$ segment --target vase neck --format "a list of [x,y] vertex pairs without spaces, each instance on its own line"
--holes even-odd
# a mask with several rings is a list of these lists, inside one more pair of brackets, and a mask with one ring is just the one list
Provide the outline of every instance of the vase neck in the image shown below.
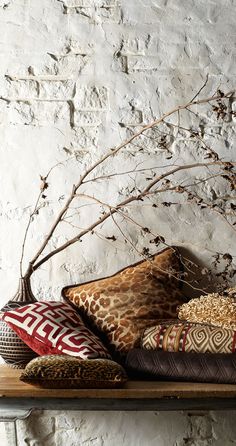
[[28,303],[32,302],[36,302],[37,300],[34,296],[32,292],[30,280],[30,277],[22,277],[24,278],[20,278],[17,292],[16,293],[12,299],[12,301],[20,302],[24,302]]

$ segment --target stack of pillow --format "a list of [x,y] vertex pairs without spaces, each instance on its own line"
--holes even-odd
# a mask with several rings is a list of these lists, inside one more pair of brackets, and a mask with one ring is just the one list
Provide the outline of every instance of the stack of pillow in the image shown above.
[[[5,313],[3,318],[26,344],[40,356],[29,363],[23,373],[21,380],[46,387],[116,387],[124,384],[128,378],[122,364],[132,376],[137,377],[217,382],[236,382],[236,362],[234,353],[236,340],[236,321],[232,327],[232,319],[228,326],[224,325],[215,327],[212,320],[204,320],[205,310],[196,318],[196,309],[200,308],[197,299],[186,304],[181,291],[181,283],[182,265],[176,248],[167,248],[149,260],[137,263],[122,270],[110,277],[67,287],[62,290],[62,296],[65,302],[37,302]],[[214,307],[223,315],[222,304],[217,301]],[[228,296],[232,305],[234,305],[233,296]],[[204,296],[204,304],[211,305]],[[177,320],[177,307],[179,311]],[[233,309],[230,314],[234,316]]]
[[62,302],[47,302],[43,301],[29,304],[14,310],[5,312],[3,318],[25,343],[40,356],[35,358],[28,363],[20,378],[24,382],[47,388],[113,388],[118,387],[127,381],[126,371],[117,363],[113,361],[107,349],[95,334],[85,326],[82,319],[70,305]]
[[216,293],[194,299],[180,306],[178,310],[178,319],[170,321],[163,321],[145,330],[141,339],[141,348],[130,351],[126,361],[127,367],[132,371],[146,377],[154,377],[177,380],[224,383],[236,383],[236,301],[236,288],[225,291],[223,296]]
[[[111,277],[94,281],[80,285],[66,287],[62,291],[63,299],[67,302],[40,302],[29,304],[15,310],[7,311],[2,317],[25,343],[40,356],[29,363],[22,375],[22,380],[47,387],[84,387],[115,387],[123,384],[127,378],[125,371],[114,359],[123,364],[127,353],[139,344],[142,331],[147,327],[153,326],[159,319],[176,317],[176,309],[183,301],[180,286],[179,277],[182,269],[178,254],[174,248],[169,248],[154,256],[150,261],[143,261],[124,269]],[[97,382],[94,381],[94,374],[100,370],[102,374],[97,373]],[[78,367],[76,374],[74,364]],[[111,365],[114,369],[111,374]]]

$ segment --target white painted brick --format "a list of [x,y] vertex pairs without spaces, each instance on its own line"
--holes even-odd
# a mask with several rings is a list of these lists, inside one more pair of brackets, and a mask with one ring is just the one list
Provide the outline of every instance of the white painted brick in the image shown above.
[[103,118],[104,112],[87,111],[83,111],[77,110],[79,111],[75,111],[74,118],[74,122],[76,126],[97,126],[101,124],[103,120]]
[[64,102],[42,102],[44,101],[34,104],[34,117],[35,123],[38,123],[38,125],[50,125],[55,124],[65,126],[69,125],[70,119],[70,107],[68,103]]
[[84,110],[88,111],[93,110],[106,110],[108,107],[108,89],[105,87],[95,87],[97,86],[89,87],[84,87],[80,86],[79,81],[76,88],[75,105],[76,110]]
[[87,1],[81,0],[61,0],[64,7],[64,12],[67,14],[76,14],[83,21],[87,21],[90,23],[96,22],[94,23],[119,23],[121,19],[121,12],[119,2],[116,0],[91,0]]
[[58,74],[65,74],[65,73],[69,76],[73,76],[77,77],[83,70],[86,66],[90,59],[90,56],[84,53],[82,54],[69,54],[65,56],[59,56],[59,60],[56,66],[57,68]]
[[82,149],[85,150],[92,149],[96,147],[98,142],[99,131],[97,126],[88,127],[84,126],[86,127],[78,127],[74,129],[75,131],[75,137],[73,141],[73,146],[75,151],[76,150]]
[[[140,55],[144,56],[148,49],[149,51],[151,40],[152,42],[154,38],[149,34],[148,33],[144,35],[142,34],[137,34],[134,30],[131,35],[130,35],[128,39],[123,39],[122,42],[122,48],[121,50],[123,54],[130,55]],[[156,44],[156,50],[157,48],[157,42]]]
[[69,100],[73,99],[75,92],[75,82],[73,81],[68,80],[62,81],[58,80],[48,81],[44,80],[46,81],[39,81],[39,95],[40,99],[52,100],[56,98],[58,99],[56,100]]
[[107,1],[102,3],[104,4],[96,11],[95,18],[99,24],[99,22],[106,23],[119,23],[121,19],[121,11],[119,5],[116,3]]
[[74,50],[68,46],[65,52],[49,52],[48,55],[47,62],[40,67],[34,67],[34,71],[36,75],[47,74],[63,76],[69,79],[77,79],[78,76],[83,70],[89,62],[91,57],[91,48],[89,51],[88,48],[82,49],[77,48]]
[[36,101],[31,103],[19,101],[20,102],[11,102],[9,105],[8,120],[10,124],[33,125],[52,126],[50,125],[56,124],[64,126],[69,126],[70,122],[70,108],[69,103],[65,102]]
[[157,71],[160,66],[160,61],[158,57],[151,57],[145,56],[147,57],[141,56],[129,56],[128,59],[128,72],[132,73],[133,72]]
[[128,108],[126,108],[120,110],[120,122],[128,126],[134,126],[143,122],[143,115],[141,110],[132,110]]
[[27,102],[16,102],[12,101],[9,105],[8,110],[8,122],[11,124],[16,124],[29,125],[33,124],[35,117],[34,111],[32,106],[31,103]]
[[26,419],[26,421],[17,420],[17,434],[19,446],[25,444],[32,446],[42,446],[40,445],[49,446],[54,444],[55,430],[55,417],[51,416],[45,416],[41,411],[36,411],[32,418]]
[[[40,60],[37,60],[37,64],[32,63],[29,59],[30,69],[36,77],[43,78],[47,76],[57,76],[61,78],[70,80],[77,79],[79,74],[83,71],[89,61],[91,57],[92,49],[90,49],[90,54],[88,48],[81,49],[77,48],[74,53],[66,44],[67,50],[59,48],[55,51],[50,50],[46,53],[44,53]],[[18,66],[17,75],[22,78],[27,77],[28,73],[29,66],[22,65],[22,67]]]
[[5,83],[4,94],[5,98],[6,97],[14,99],[23,99],[27,100],[28,99],[30,100],[38,97],[38,84],[36,80],[28,79],[17,79],[11,80],[9,77]]

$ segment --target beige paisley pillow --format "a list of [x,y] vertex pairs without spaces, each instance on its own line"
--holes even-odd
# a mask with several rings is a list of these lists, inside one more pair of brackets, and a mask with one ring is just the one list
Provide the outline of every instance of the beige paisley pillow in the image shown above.
[[28,363],[20,377],[21,381],[38,386],[46,388],[115,388],[120,386],[127,381],[127,376],[125,371],[122,366],[112,360],[104,359],[80,359],[65,355],[48,355],[38,357]]
[[153,327],[147,328],[144,332],[141,343],[141,347],[148,350],[160,350],[176,352],[179,351],[183,352],[210,353],[235,353],[236,349],[236,331],[221,327],[217,327],[209,325],[188,323],[176,320],[175,322],[163,322]]
[[144,328],[155,325],[157,319],[176,318],[176,307],[184,301],[180,292],[181,284],[178,278],[182,270],[178,255],[174,248],[168,248],[156,255],[148,261],[143,261],[128,267],[110,277],[77,285],[65,287],[62,291],[62,297],[75,306],[91,325],[113,349],[123,354],[127,353],[130,349],[139,344],[140,336]]

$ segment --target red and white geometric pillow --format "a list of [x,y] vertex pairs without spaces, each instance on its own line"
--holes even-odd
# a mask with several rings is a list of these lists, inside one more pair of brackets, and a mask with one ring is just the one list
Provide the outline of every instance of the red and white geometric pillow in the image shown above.
[[78,314],[68,304],[59,302],[47,302],[43,301],[26,305],[17,309],[5,312],[3,318],[7,323],[30,348],[40,355],[55,354],[66,354],[83,359],[92,359],[101,357],[106,358],[111,358],[107,350],[97,336],[96,336],[86,327]]

